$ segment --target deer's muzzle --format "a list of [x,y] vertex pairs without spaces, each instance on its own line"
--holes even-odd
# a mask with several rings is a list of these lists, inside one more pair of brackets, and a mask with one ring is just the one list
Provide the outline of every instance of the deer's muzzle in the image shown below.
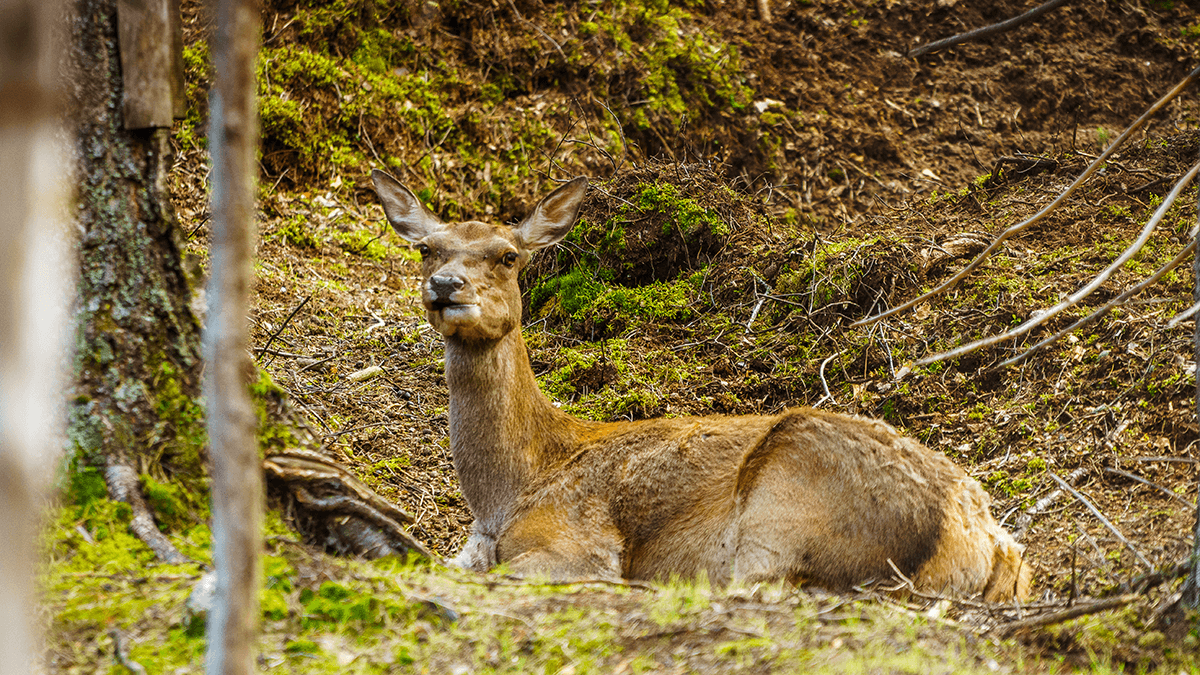
[[433,309],[441,309],[451,305],[458,304],[453,298],[454,294],[463,288],[464,282],[460,277],[449,275],[435,275],[430,277],[428,282],[429,298],[430,304]]

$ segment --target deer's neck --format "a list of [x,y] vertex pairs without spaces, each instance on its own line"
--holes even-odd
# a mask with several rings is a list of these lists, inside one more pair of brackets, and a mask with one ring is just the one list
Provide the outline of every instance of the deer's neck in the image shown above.
[[450,397],[449,410],[450,444],[461,487],[479,527],[496,533],[512,505],[531,480],[547,467],[565,459],[577,435],[580,422],[558,410],[540,391],[533,374],[520,330],[514,330],[496,342],[483,343],[463,341],[451,337],[446,340],[446,375]]

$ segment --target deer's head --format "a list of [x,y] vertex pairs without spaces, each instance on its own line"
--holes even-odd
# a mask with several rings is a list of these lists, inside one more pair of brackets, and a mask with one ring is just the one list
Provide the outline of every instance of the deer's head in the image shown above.
[[541,200],[524,220],[512,227],[475,221],[447,223],[428,211],[412,192],[387,173],[375,169],[372,178],[390,224],[400,236],[413,244],[421,254],[423,278],[421,293],[430,323],[445,336],[474,341],[496,341],[520,325],[522,310],[517,274],[527,262],[532,251],[557,243],[569,233],[586,192],[587,178],[579,177],[565,184]]

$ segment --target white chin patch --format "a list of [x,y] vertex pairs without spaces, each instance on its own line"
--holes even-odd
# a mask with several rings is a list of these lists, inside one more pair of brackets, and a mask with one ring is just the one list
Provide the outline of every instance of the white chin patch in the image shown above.
[[470,304],[463,305],[453,305],[445,307],[438,312],[440,315],[441,331],[447,335],[456,333],[461,329],[476,325],[481,320],[481,312],[478,305]]

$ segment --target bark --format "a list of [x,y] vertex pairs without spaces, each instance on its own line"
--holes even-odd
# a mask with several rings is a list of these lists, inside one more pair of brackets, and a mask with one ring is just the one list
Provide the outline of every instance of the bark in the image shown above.
[[56,214],[62,158],[54,139],[54,119],[59,104],[56,57],[51,27],[58,14],[58,3],[47,0],[0,0],[0,163],[5,169],[5,179],[0,182],[0,543],[0,674],[34,673],[36,647],[33,586],[39,511],[56,437],[55,398],[61,392],[57,366],[62,347],[59,330],[64,322],[68,275],[51,263],[61,262],[64,235]]
[[210,146],[213,160],[213,240],[208,320],[203,346],[209,371],[205,384],[212,458],[214,559],[217,575],[216,599],[208,623],[207,672],[213,675],[255,672],[254,648],[259,620],[260,557],[263,502],[262,470],[255,442],[256,417],[249,396],[245,374],[254,370],[248,360],[247,312],[252,274],[256,166],[255,157],[258,136],[254,78],[261,8],[256,0],[219,0],[214,54],[215,84],[211,100]]
[[[201,370],[199,325],[189,306],[191,289],[181,261],[181,236],[167,192],[167,171],[171,164],[168,128],[125,130],[122,75],[118,45],[117,0],[74,0],[68,63],[70,75],[69,108],[73,123],[80,280],[75,315],[75,389],[69,409],[69,442],[80,463],[104,468],[107,474],[152,473],[161,479],[171,478],[197,492],[203,489],[203,416],[198,403]],[[114,499],[129,491],[109,485]]]

